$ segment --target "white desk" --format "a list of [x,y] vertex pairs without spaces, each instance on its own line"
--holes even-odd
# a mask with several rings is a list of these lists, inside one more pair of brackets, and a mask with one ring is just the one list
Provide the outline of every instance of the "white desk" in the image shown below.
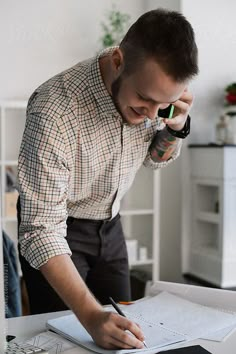
[[[236,292],[214,289],[205,288],[188,285],[163,282],[156,282],[150,288],[148,294],[153,295],[158,291],[168,291],[181,294],[185,298],[199,303],[203,303],[210,306],[218,306],[229,310],[236,311]],[[45,324],[47,320],[72,313],[69,311],[63,311],[61,312],[57,312],[39,315],[20,317],[6,320],[7,324],[7,334],[15,335],[19,339],[28,339],[46,330]],[[180,345],[178,346],[180,347],[199,344],[213,354],[235,354],[236,350],[236,330],[223,342],[218,342],[202,340],[197,340]],[[72,354],[87,354],[90,352],[78,346],[76,349],[71,349],[65,353]],[[139,350],[140,354],[143,351]]]
[[[6,320],[7,322],[7,334],[15,335],[19,339],[26,339],[35,336],[41,332],[45,331],[45,324],[48,319],[54,318],[65,315],[70,313],[70,311],[65,311],[61,312],[58,312],[40,315],[28,316],[10,319]],[[197,340],[193,342],[189,342],[188,345],[198,344],[202,346],[214,354],[223,354],[221,353],[230,354],[235,354],[236,342],[236,331],[224,342],[219,343],[215,342],[202,340]],[[79,348],[69,350],[65,353],[72,354],[86,354],[89,352],[81,347],[77,347]]]

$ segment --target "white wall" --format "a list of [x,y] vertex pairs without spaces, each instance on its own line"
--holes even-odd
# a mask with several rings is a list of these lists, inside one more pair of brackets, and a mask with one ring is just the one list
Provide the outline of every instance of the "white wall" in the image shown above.
[[105,14],[114,2],[120,10],[131,14],[131,24],[143,11],[143,4],[142,0],[118,0],[114,1],[108,0],[42,0],[38,1],[26,0],[7,0],[9,1],[0,0],[0,41],[1,45],[0,68],[0,99],[28,98],[35,88],[40,84],[55,74],[75,64],[79,61],[94,55],[100,49],[101,23],[105,18]]
[[191,0],[182,0],[182,11],[192,24],[195,30],[197,43],[199,48],[199,59],[200,73],[192,86],[195,96],[195,103],[192,112],[194,117],[193,124],[193,130],[191,136],[191,142],[207,143],[215,139],[215,124],[218,119],[222,109],[224,101],[224,89],[226,85],[236,80],[236,33],[235,24],[236,4],[236,0],[201,0],[197,1]]
[[144,0],[145,6],[145,10],[147,11],[161,7],[164,8],[176,11],[180,11],[180,4],[181,0]]

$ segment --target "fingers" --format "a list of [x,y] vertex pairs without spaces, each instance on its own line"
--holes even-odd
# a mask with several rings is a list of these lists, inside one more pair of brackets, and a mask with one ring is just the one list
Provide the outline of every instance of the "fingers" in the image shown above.
[[127,345],[124,343],[120,341],[115,338],[111,338],[109,343],[107,347],[105,348],[110,349],[115,349],[119,348],[126,349],[133,349],[134,347]]
[[180,99],[173,103],[174,107],[174,111],[173,118],[169,119],[167,118],[163,120],[165,124],[169,125],[171,129],[177,130],[181,130],[183,127],[185,123],[193,103],[193,96],[188,90],[184,91]]
[[190,105],[191,105],[193,101],[193,97],[192,93],[186,90],[187,91],[184,91],[181,97],[175,102],[182,101],[188,103]]
[[117,314],[112,312],[108,313],[106,311],[106,315],[103,318],[103,320],[99,328],[93,328],[93,333],[92,337],[97,344],[105,348],[110,349],[118,348],[127,349],[135,348],[140,349],[144,347],[143,343],[144,337],[142,332],[139,326],[133,322],[128,319]]
[[143,348],[143,344],[144,336],[141,329],[137,324],[126,318],[115,314],[115,323],[116,327],[112,335],[112,336],[118,340],[122,343],[122,345],[128,346],[134,348]]

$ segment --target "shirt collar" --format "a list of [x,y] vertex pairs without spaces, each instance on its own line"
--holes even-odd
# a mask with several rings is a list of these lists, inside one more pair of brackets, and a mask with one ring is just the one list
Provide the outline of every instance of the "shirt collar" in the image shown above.
[[116,117],[121,119],[120,115],[115,106],[111,96],[110,95],[104,83],[101,75],[99,63],[99,59],[103,56],[108,55],[112,53],[116,47],[113,47],[106,49],[101,52],[96,56],[92,62],[90,67],[89,84],[92,91],[94,95],[100,110],[105,113],[111,114]]

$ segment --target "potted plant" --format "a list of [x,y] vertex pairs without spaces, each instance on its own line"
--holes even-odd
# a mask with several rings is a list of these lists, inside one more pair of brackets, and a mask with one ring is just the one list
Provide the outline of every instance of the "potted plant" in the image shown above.
[[225,103],[226,109],[226,111],[227,115],[231,116],[235,116],[236,114],[236,82],[234,82],[230,84],[225,88],[225,99],[226,105]]
[[107,17],[106,21],[101,23],[103,34],[101,38],[102,46],[104,48],[119,45],[120,42],[123,38],[128,28],[129,24],[130,16],[127,14],[123,13],[116,9],[117,8],[113,5],[111,10],[107,13]]
[[225,91],[225,118],[228,119],[228,137],[227,142],[232,144],[236,144],[236,82],[233,82],[226,86]]

